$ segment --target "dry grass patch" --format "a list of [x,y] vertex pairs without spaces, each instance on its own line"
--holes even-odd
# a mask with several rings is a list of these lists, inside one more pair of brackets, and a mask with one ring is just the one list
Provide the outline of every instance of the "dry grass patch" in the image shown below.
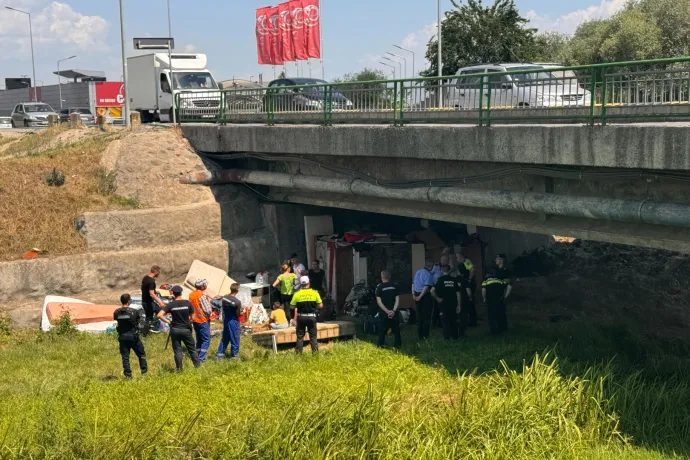
[[[53,255],[77,253],[85,250],[85,243],[75,230],[74,220],[81,212],[114,209],[130,209],[139,205],[137,201],[120,197],[113,193],[103,194],[103,173],[100,169],[100,158],[107,145],[120,135],[94,132],[65,147],[59,139],[65,136],[65,128],[58,127],[33,135],[26,136],[12,145],[3,154],[16,156],[2,161],[3,172],[0,176],[0,226],[3,230],[0,234],[0,260],[13,260],[21,258],[26,251],[36,247]],[[65,182],[63,186],[49,186],[47,179],[55,169],[64,174]]]

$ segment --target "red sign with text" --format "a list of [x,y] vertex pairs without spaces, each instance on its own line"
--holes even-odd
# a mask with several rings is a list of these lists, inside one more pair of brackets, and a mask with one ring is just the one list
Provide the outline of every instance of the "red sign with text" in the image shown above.
[[96,82],[95,85],[96,107],[121,107],[125,105],[124,83],[120,82]]

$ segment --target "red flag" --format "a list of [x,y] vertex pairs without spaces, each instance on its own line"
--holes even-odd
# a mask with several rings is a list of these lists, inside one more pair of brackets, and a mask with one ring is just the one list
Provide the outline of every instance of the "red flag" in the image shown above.
[[295,57],[292,35],[292,16],[289,5],[289,1],[278,5],[279,13],[279,19],[278,24],[281,37],[282,49],[282,53],[284,61],[292,62],[296,60]]
[[306,46],[306,38],[304,26],[304,20],[302,0],[290,0],[289,5],[292,16],[292,37],[293,49],[296,60],[307,60],[308,58]]
[[282,44],[282,39],[279,28],[279,11],[278,7],[270,7],[268,10],[268,20],[270,43],[272,62],[273,65],[283,65],[284,63]]
[[266,7],[257,9],[256,14],[256,30],[257,46],[258,64],[273,64],[272,59],[270,45],[270,39],[268,25],[268,10],[271,9]]
[[309,58],[321,58],[320,23],[320,15],[319,0],[302,0],[303,15],[304,21],[304,26],[306,42],[307,54]]

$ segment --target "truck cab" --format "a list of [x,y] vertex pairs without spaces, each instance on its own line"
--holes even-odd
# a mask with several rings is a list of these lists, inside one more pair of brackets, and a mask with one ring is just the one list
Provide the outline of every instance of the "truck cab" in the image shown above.
[[176,98],[178,103],[178,114],[188,119],[202,120],[213,120],[218,116],[221,97],[218,85],[207,67],[207,58],[205,54],[187,53],[173,53],[170,60],[167,53],[152,53],[128,58],[128,69],[130,101],[131,109],[141,112],[142,122],[160,121],[165,122],[172,121],[173,104]]

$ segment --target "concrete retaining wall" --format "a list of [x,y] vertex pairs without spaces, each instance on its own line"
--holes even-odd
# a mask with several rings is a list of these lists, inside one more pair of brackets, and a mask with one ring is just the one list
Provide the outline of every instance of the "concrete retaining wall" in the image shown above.
[[88,212],[83,214],[78,223],[81,234],[85,237],[89,249],[93,251],[107,251],[139,247],[149,247],[153,244],[160,245],[172,245],[219,238],[230,239],[256,231],[264,226],[260,206],[257,200],[235,200],[237,201],[218,203],[214,202],[177,206],[173,208],[163,208],[113,212]]
[[141,279],[154,264],[162,267],[161,278],[167,280],[183,280],[192,262],[197,259],[227,271],[230,264],[228,243],[220,240],[173,246],[159,246],[151,248],[125,251],[92,253],[52,258],[0,263],[0,302],[13,301],[31,298],[40,298],[50,294],[57,295],[74,296],[87,291],[102,291],[110,289],[137,289],[140,285]]
[[341,156],[360,156],[382,158],[398,158],[471,161],[483,162],[628,168],[690,170],[690,123],[649,123],[636,125],[585,126],[571,125],[526,125],[485,127],[432,125],[399,127],[354,125],[325,127],[304,125],[296,126],[232,125],[221,126],[188,124],[182,125],[183,133],[197,150],[205,152],[247,152]]

